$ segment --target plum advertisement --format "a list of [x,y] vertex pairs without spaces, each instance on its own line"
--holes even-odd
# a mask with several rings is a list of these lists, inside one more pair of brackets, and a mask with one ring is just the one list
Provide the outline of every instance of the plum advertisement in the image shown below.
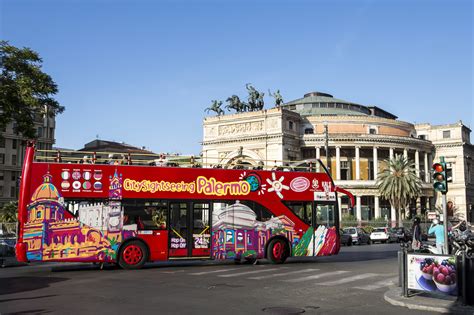
[[408,289],[418,290],[455,296],[458,295],[458,282],[456,268],[456,260],[455,256],[409,254],[407,254],[407,263],[408,273],[407,278]]

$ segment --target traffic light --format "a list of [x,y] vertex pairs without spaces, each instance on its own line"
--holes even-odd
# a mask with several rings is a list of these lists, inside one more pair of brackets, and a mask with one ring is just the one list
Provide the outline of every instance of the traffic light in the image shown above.
[[452,168],[449,167],[449,164],[446,168],[446,180],[448,183],[452,183],[453,179]]
[[433,171],[433,186],[434,190],[438,192],[447,193],[448,191],[447,172],[446,163],[442,162],[438,163],[434,163],[432,167]]

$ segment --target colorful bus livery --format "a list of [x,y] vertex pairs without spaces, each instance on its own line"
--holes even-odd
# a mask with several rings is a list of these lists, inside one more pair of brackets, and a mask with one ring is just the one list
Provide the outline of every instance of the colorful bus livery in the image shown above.
[[242,170],[91,164],[34,162],[34,149],[31,145],[27,150],[22,176],[19,205],[19,230],[17,246],[17,258],[21,261],[52,261],[109,262],[117,263],[124,268],[140,268],[146,261],[195,258],[247,260],[251,261],[265,257],[276,263],[282,263],[290,256],[318,256],[335,254],[339,251],[338,214],[337,196],[338,190],[327,173]]

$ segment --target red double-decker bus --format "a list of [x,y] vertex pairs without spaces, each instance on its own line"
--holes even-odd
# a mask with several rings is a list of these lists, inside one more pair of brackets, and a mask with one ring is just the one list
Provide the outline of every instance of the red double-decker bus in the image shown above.
[[239,262],[267,258],[274,263],[283,263],[289,256],[319,256],[337,254],[340,247],[338,228],[339,228],[338,193],[346,193],[353,204],[353,195],[336,187],[327,171],[321,163],[322,172],[304,172],[271,170],[195,168],[128,165],[63,163],[58,161],[36,159],[34,145],[28,145],[26,152],[20,188],[19,209],[19,230],[16,248],[17,259],[24,262],[31,261],[111,262],[127,269],[139,268],[148,261],[175,259],[231,259]]

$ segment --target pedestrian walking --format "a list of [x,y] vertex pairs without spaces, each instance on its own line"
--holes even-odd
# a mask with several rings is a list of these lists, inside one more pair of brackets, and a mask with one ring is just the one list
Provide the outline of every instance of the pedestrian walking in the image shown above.
[[415,217],[413,222],[412,231],[413,238],[412,241],[412,249],[415,250],[415,251],[420,249],[421,247],[422,242],[421,235],[420,218],[416,217]]
[[445,242],[444,235],[444,226],[438,219],[434,219],[428,231],[428,234],[435,234],[436,242],[436,247],[439,255],[440,254],[448,254],[444,252],[444,246]]

